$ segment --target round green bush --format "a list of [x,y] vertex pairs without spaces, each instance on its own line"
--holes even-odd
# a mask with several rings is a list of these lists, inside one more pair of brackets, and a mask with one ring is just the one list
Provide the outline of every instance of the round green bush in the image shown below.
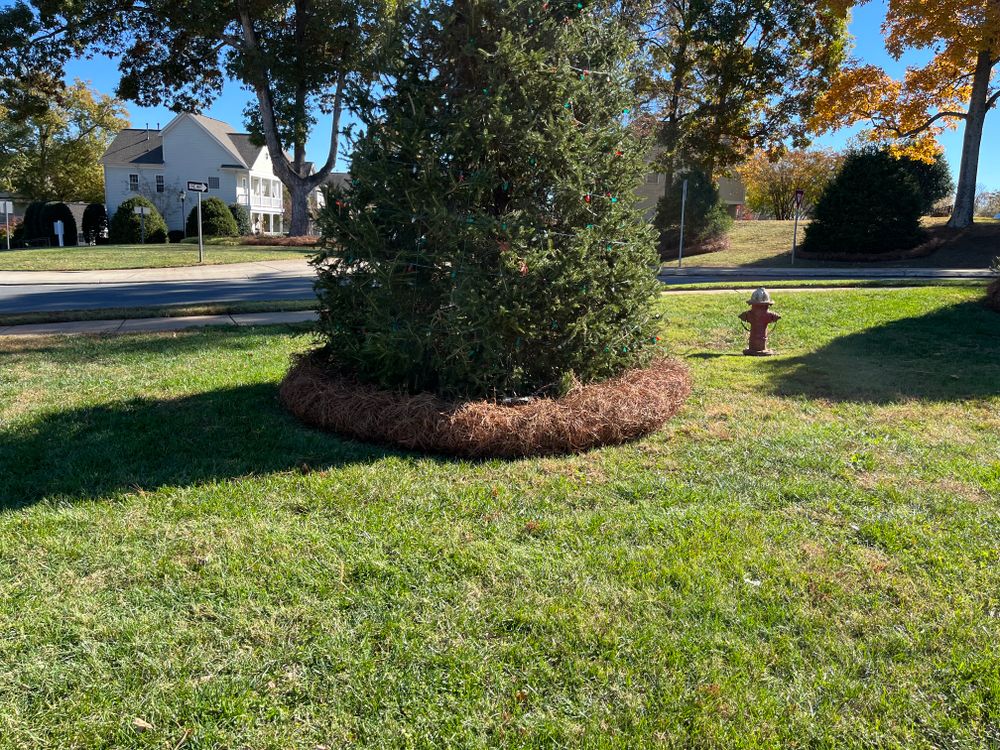
[[46,204],[42,213],[42,220],[51,246],[59,246],[58,237],[54,230],[54,222],[63,221],[63,241],[65,246],[78,246],[78,232],[75,218],[70,209],[64,202],[51,202]]
[[[220,198],[213,197],[203,200],[201,208],[202,214],[202,230],[203,236],[214,237],[226,237],[239,235],[237,224],[229,207]],[[198,226],[197,221],[198,209],[196,204],[191,210],[187,218],[186,227],[187,236],[198,237]]]
[[236,223],[238,236],[246,236],[250,235],[252,231],[250,214],[248,209],[244,204],[235,203],[228,206]]
[[101,244],[106,241],[108,228],[108,218],[106,210],[103,204],[97,203],[93,203],[88,205],[84,212],[82,222],[82,230],[84,241],[88,243]]
[[707,242],[722,236],[728,231],[733,222],[721,200],[717,185],[705,172],[695,169],[688,169],[677,173],[659,201],[657,207],[656,225],[661,234],[661,254],[664,259],[677,257],[680,235],[680,225],[684,179],[688,181],[687,199],[684,211],[684,234],[686,247]]
[[165,243],[167,239],[167,228],[163,217],[149,200],[140,196],[136,196],[122,202],[111,219],[110,226],[110,241],[114,243],[129,244],[135,244],[142,241],[142,228],[141,217],[133,212],[136,206],[143,206],[152,209],[151,213],[145,216],[145,243]]
[[920,225],[923,199],[919,185],[905,165],[884,150],[864,149],[850,152],[838,173],[822,194],[814,209],[813,219],[806,229],[801,250],[810,253],[880,254],[912,248],[924,240],[925,234]]

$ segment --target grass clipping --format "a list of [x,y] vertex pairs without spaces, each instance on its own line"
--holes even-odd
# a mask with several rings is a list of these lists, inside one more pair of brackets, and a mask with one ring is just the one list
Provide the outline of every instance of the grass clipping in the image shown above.
[[305,424],[367,442],[390,444],[417,451],[475,458],[499,457],[512,458],[580,452],[596,447],[624,443],[655,432],[678,411],[690,393],[690,378],[686,366],[672,359],[658,359],[646,368],[629,371],[614,379],[578,387],[560,399],[538,398],[524,404],[507,406],[493,401],[448,402],[428,392],[415,395],[381,389],[326,370],[313,354],[299,357],[281,384],[279,397],[283,405]]

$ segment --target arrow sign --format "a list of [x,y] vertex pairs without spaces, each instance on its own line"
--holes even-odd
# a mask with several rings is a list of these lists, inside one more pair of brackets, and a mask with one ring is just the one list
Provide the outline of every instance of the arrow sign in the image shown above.
[[207,192],[209,188],[207,184],[203,182],[193,181],[187,181],[187,190],[194,192]]

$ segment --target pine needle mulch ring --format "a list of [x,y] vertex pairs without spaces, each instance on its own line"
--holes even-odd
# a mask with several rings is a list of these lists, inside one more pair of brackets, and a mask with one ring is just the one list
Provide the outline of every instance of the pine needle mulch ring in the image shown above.
[[366,442],[389,444],[409,450],[473,458],[515,458],[580,452],[601,446],[621,444],[656,432],[675,415],[690,394],[691,382],[687,367],[673,359],[658,359],[646,368],[633,370],[603,382],[582,386],[557,399],[536,399],[526,404],[508,406],[489,401],[450,402],[428,393],[413,395],[383,390],[328,371],[312,353],[298,357],[280,386],[280,403],[305,424]]

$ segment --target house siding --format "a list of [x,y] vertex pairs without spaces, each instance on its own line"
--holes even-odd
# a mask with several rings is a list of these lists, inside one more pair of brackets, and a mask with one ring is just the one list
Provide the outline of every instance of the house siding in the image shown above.
[[[267,151],[263,149],[250,170],[235,166],[242,160],[235,147],[230,150],[192,116],[181,114],[162,131],[154,132],[157,138],[162,136],[163,165],[115,163],[112,158],[105,161],[105,194],[109,214],[113,214],[124,200],[140,194],[149,199],[163,215],[169,230],[184,230],[186,216],[197,203],[197,194],[185,191],[188,180],[211,183],[213,178],[218,179],[218,187],[210,187],[202,198],[218,197],[227,204],[248,203],[248,197],[242,189],[243,179],[251,186],[251,177],[276,181]],[[265,211],[274,217],[267,223],[268,228],[283,226],[283,205],[269,207],[254,207],[254,211]],[[128,178],[132,173],[139,176],[139,191],[132,191]],[[163,193],[156,193],[156,179],[158,175],[163,177]],[[180,198],[182,191],[186,195],[183,204]]]

